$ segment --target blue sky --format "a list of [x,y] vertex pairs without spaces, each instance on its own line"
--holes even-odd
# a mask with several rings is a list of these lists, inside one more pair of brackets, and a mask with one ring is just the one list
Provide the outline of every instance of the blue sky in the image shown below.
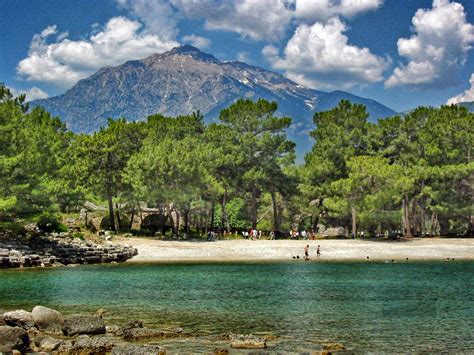
[[90,75],[102,67],[118,65],[128,60],[142,58],[156,52],[162,52],[180,44],[191,43],[222,60],[240,60],[278,72],[304,85],[326,91],[343,90],[374,99],[398,111],[402,111],[421,105],[437,106],[445,102],[474,101],[474,57],[471,48],[474,44],[474,1],[468,0],[222,0],[0,0],[0,80],[17,92],[26,92],[31,99],[61,94],[79,80]]

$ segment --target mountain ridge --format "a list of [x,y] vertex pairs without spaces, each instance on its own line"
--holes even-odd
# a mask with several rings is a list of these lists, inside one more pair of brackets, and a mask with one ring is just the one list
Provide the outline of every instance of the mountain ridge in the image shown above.
[[[144,59],[128,61],[118,66],[101,68],[89,77],[81,80],[63,94],[51,98],[32,101],[31,106],[43,106],[54,115],[60,117],[71,131],[90,133],[105,125],[109,117],[113,118],[124,117],[129,120],[144,120],[148,115],[159,113],[169,116],[186,115],[199,110],[208,122],[216,120],[221,109],[227,107],[239,98],[257,99],[261,98],[278,103],[278,114],[292,117],[294,121],[293,126],[289,131],[290,139],[308,141],[307,131],[313,128],[312,116],[316,112],[326,110],[336,106],[340,99],[350,98],[352,102],[366,104],[371,120],[396,114],[396,112],[374,100],[367,99],[342,91],[325,92],[305,87],[290,80],[282,75],[260,67],[237,61],[220,61],[211,54],[205,53],[189,45],[174,48],[167,52],[154,54]],[[299,147],[304,151],[308,151],[309,147]]]

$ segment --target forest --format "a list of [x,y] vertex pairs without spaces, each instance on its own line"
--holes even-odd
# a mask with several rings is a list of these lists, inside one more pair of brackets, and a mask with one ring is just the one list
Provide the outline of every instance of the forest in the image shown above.
[[286,132],[293,118],[277,116],[277,103],[241,99],[221,111],[217,123],[206,124],[199,111],[188,116],[166,117],[158,113],[142,121],[132,122],[125,119],[110,119],[107,126],[90,135],[70,132],[60,120],[41,108],[29,109],[24,96],[14,97],[7,87],[0,84],[0,229],[8,229],[14,225],[35,222],[38,226],[61,227],[61,216],[79,212],[87,201],[104,206],[108,229],[130,231],[134,220],[144,208],[154,209],[174,234],[197,235],[211,229],[222,231],[241,230],[249,228],[287,232],[292,229],[318,230],[318,226],[343,227],[348,235],[376,236],[397,231],[403,236],[470,235],[474,234],[474,164],[472,154],[474,138],[474,115],[462,106],[420,107],[402,115],[369,122],[365,106],[342,101],[333,110],[314,114],[314,128],[310,133],[315,143],[302,164],[295,164],[295,144],[288,139]]

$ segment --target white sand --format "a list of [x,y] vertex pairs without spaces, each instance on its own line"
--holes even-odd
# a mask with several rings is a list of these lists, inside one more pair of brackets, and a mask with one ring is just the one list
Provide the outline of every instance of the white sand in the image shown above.
[[119,238],[113,242],[133,246],[138,249],[138,255],[128,262],[156,262],[221,261],[256,261],[291,260],[293,256],[299,255],[301,259],[304,254],[303,248],[307,243],[309,247],[310,259],[316,260],[316,246],[321,245],[321,256],[318,260],[366,260],[367,256],[372,260],[435,260],[444,260],[448,258],[458,260],[474,260],[474,239],[448,239],[438,238],[391,241],[337,240],[277,240],[273,241],[267,240],[256,241],[242,240],[227,240],[211,242],[203,241],[167,241],[150,238]]

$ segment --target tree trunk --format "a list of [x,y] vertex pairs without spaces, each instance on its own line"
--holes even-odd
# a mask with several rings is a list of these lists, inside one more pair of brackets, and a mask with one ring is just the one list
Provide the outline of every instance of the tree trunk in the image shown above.
[[272,191],[271,192],[272,203],[273,209],[273,230],[279,232],[280,230],[279,218],[278,213],[278,207],[276,197],[276,192]]
[[417,214],[417,199],[415,196],[412,201],[412,214],[411,218],[412,220],[410,224],[411,224],[414,236],[419,234],[419,230]]
[[190,208],[188,204],[188,206],[184,212],[184,217],[185,231],[186,235],[189,235],[190,231]]
[[122,225],[120,215],[119,207],[118,203],[115,203],[115,205],[116,209],[115,209],[117,225],[117,229],[120,230],[122,229]]
[[354,206],[351,206],[351,211],[352,229],[352,235],[355,236],[357,235],[357,215],[356,210]]
[[230,229],[229,226],[227,213],[226,209],[227,199],[227,190],[225,187],[224,192],[224,193],[222,197],[221,205],[222,209],[221,218],[221,227],[223,230],[227,230]]
[[258,210],[257,193],[257,189],[254,187],[253,186],[252,193],[252,199],[251,212],[252,224],[252,228],[255,229],[257,228],[257,218],[258,218],[257,214]]
[[116,230],[115,223],[114,212],[113,201],[112,192],[109,184],[107,187],[107,196],[108,204],[109,216],[110,228],[113,232],[114,231]]
[[131,230],[133,226],[133,222],[135,217],[135,206],[133,206],[131,216],[129,225],[129,229]]
[[410,222],[409,213],[409,200],[407,196],[404,196],[402,200],[402,205],[403,213],[402,217],[403,231],[403,235],[406,237],[412,237]]
[[215,202],[216,201],[212,200],[211,209],[211,230],[213,230],[215,221]]

